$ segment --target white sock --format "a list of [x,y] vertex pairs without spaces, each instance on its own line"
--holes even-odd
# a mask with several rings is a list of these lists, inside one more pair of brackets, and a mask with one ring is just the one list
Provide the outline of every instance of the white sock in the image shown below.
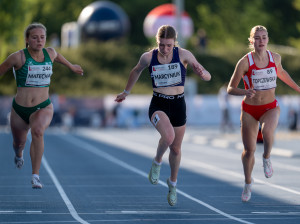
[[18,161],[23,159],[23,155],[22,157],[15,156],[15,157]]
[[154,158],[154,163],[157,165],[162,165],[162,162],[158,163],[160,162],[157,162]]
[[169,183],[173,186],[175,187],[177,184],[177,180],[174,182],[170,180],[170,177],[169,179]]
[[39,179],[39,175],[37,174],[32,174],[32,178],[36,178]]
[[252,183],[248,184],[244,184],[247,186],[252,186]]
[[247,184],[245,181],[245,185],[249,185],[251,186],[254,181],[252,177],[251,179],[251,183],[249,184]]

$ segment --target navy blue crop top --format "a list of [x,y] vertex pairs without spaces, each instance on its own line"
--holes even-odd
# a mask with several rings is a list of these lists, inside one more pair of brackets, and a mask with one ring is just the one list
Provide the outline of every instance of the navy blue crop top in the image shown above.
[[153,88],[157,88],[175,86],[184,86],[185,83],[186,69],[180,60],[179,55],[178,47],[174,47],[173,50],[173,56],[172,61],[168,64],[163,64],[159,63],[158,58],[158,49],[154,49],[153,52],[151,62],[148,68],[151,75],[152,83]]

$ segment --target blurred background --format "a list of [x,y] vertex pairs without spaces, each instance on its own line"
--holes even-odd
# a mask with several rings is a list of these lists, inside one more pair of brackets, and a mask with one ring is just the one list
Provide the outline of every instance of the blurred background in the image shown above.
[[[150,125],[147,114],[152,92],[150,75],[146,69],[123,104],[115,104],[114,99],[117,94],[123,91],[131,69],[136,65],[142,53],[156,46],[154,36],[159,26],[166,23],[174,25],[179,32],[178,43],[193,53],[199,61],[212,75],[211,82],[203,82],[189,69],[185,91],[186,95],[189,125],[207,125],[219,127],[224,131],[239,127],[240,106],[242,98],[227,95],[225,90],[238,60],[249,51],[248,39],[251,28],[256,25],[263,25],[267,27],[270,40],[269,49],[282,55],[282,65],[299,85],[300,77],[300,0],[200,0],[157,0],[153,1],[135,0],[118,0],[104,1],[82,0],[0,0],[0,63],[10,54],[25,47],[24,30],[31,22],[39,22],[47,26],[47,46],[53,47],[72,63],[81,65],[85,72],[83,77],[77,76],[61,65],[55,64],[49,93],[55,109],[52,125],[69,129],[79,126],[87,126],[95,128],[115,127],[126,128],[135,128]],[[281,108],[280,126],[294,131],[298,130],[298,119],[300,101],[297,93],[278,79],[277,95]],[[7,125],[12,99],[17,89],[12,71],[0,77],[0,125]]]

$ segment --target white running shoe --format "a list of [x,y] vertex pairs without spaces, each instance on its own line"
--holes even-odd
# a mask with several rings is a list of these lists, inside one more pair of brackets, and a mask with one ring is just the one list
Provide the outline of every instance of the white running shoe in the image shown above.
[[167,196],[168,202],[170,206],[174,206],[177,202],[177,197],[176,186],[173,186],[169,181],[169,177],[167,180],[167,184],[169,188],[169,191]]
[[251,178],[251,182],[252,183],[248,184],[245,183],[241,198],[242,201],[244,202],[248,202],[251,198],[251,191],[252,185],[254,181],[253,182],[253,178]]
[[24,160],[22,156],[22,158],[20,158],[16,156],[14,158],[14,162],[16,166],[16,168],[21,169],[24,164]]
[[155,160],[153,160],[151,168],[149,173],[148,178],[151,183],[156,185],[159,181],[160,173],[161,165],[157,165],[154,161]]
[[272,177],[273,173],[272,163],[271,162],[270,158],[266,159],[263,157],[263,164],[265,177],[268,178]]
[[35,189],[41,189],[43,187],[42,183],[41,183],[39,178],[37,177],[32,177],[31,184],[32,182],[32,188]]

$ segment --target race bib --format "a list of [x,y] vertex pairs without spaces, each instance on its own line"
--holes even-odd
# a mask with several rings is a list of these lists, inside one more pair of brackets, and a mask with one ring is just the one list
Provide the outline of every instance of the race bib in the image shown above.
[[276,87],[276,83],[277,77],[276,71],[274,67],[270,68],[269,68],[257,70],[253,70],[252,77],[251,75],[252,79],[253,88],[256,90],[265,90],[269,89],[274,88]]
[[180,64],[178,63],[171,63],[173,64],[168,64],[158,65],[152,66],[152,72],[151,77],[153,78],[155,86],[158,87],[163,87],[172,86],[178,84],[182,82],[181,71]]
[[46,86],[50,85],[50,80],[52,73],[53,75],[52,69],[52,65],[28,65],[28,74],[27,76],[25,85],[28,86]]

